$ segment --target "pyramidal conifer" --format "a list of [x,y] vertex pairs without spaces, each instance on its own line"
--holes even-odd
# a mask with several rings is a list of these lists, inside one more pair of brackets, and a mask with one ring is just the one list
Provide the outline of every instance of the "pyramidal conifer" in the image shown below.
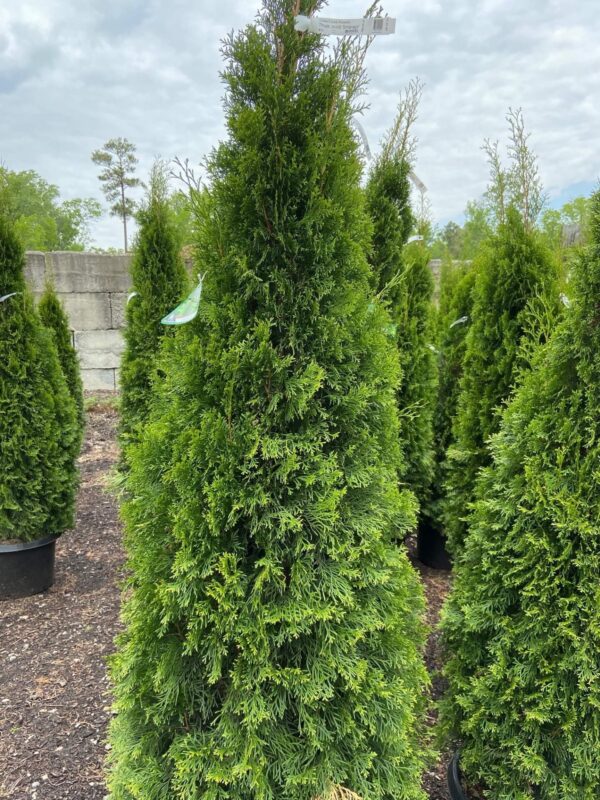
[[60,533],[72,525],[75,493],[77,483],[75,459],[81,441],[75,406],[61,369],[55,344],[50,332],[43,326],[34,308],[33,300],[24,281],[24,254],[11,225],[0,216],[0,365],[0,541],[31,541]]
[[137,437],[137,431],[147,417],[156,358],[162,340],[172,329],[161,324],[161,319],[180,302],[187,286],[186,272],[178,251],[176,229],[170,214],[168,202],[168,183],[165,164],[158,160],[152,170],[146,204],[138,213],[139,231],[131,268],[132,292],[126,310],[125,349],[122,359],[120,384],[121,388],[121,443],[126,446]]
[[84,407],[83,388],[78,358],[77,354],[73,345],[68,318],[52,285],[48,283],[38,305],[38,312],[43,325],[52,332],[57,350],[60,363],[70,393],[75,403],[80,431],[83,432],[85,420],[84,415]]
[[487,798],[562,800],[569,798],[592,800],[600,796],[600,611],[598,600],[600,557],[600,195],[593,197],[593,242],[575,266],[573,303],[548,344],[538,349],[531,373],[527,374],[503,416],[501,428],[492,441],[493,464],[484,470],[476,488],[477,500],[462,557],[457,564],[455,588],[445,612],[444,635],[449,657],[446,670],[450,688],[443,709],[444,728],[460,744],[462,769],[471,784],[482,784]]
[[373,240],[370,258],[376,291],[388,307],[393,324],[391,329],[399,351],[402,375],[397,394],[404,462],[401,477],[414,492],[421,505],[426,501],[433,476],[433,412],[436,394],[437,368],[433,343],[435,336],[432,322],[432,297],[434,285],[425,248],[420,245],[405,246],[415,222],[410,204],[410,146],[407,142],[410,119],[406,119],[406,101],[401,101],[397,119],[385,142],[381,153],[371,170],[366,188],[367,206],[373,222]]
[[557,274],[555,264],[536,232],[527,229],[518,211],[510,207],[505,221],[487,244],[476,264],[477,274],[470,325],[467,333],[465,355],[456,415],[452,432],[453,442],[448,452],[447,476],[446,531],[450,549],[455,556],[460,552],[467,527],[465,519],[474,496],[474,486],[479,470],[490,462],[487,440],[497,431],[502,407],[509,397],[519,374],[526,362],[527,337],[537,337],[532,325],[532,308],[538,303],[558,310]]
[[476,270],[470,262],[455,263],[450,262],[443,265],[440,278],[440,290],[439,305],[436,318],[438,357],[438,385],[433,420],[434,442],[434,475],[425,513],[433,527],[440,531],[444,530],[444,494],[446,454],[452,442],[452,431],[456,413],[466,345],[466,336],[470,326]]
[[224,43],[228,139],[208,159],[212,212],[202,234],[206,274],[201,311],[182,336],[170,341],[160,367],[167,372],[141,441],[130,450],[129,494],[124,510],[131,577],[124,612],[125,627],[112,668],[116,702],[111,741],[109,789],[112,800],[140,798],[302,800],[354,793],[366,798],[421,798],[423,690],[427,682],[421,657],[423,600],[417,576],[394,539],[414,525],[415,502],[410,492],[398,490],[399,436],[395,391],[399,371],[397,353],[387,337],[388,315],[373,304],[366,253],[371,231],[360,184],[361,166],[350,122],[362,76],[363,49],[345,39],[331,55],[320,36],[295,32],[293,14],[314,14],[322,3],[292,0],[265,0],[258,22]]

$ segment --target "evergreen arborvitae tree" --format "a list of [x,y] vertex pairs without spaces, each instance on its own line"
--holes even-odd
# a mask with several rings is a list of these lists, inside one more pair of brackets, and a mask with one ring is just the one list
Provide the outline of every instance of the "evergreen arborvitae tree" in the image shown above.
[[38,312],[43,325],[52,332],[56,346],[61,367],[66,380],[69,391],[75,403],[80,431],[83,432],[85,422],[83,388],[78,358],[72,342],[68,319],[66,314],[54,289],[51,284],[47,284],[38,306]]
[[163,337],[173,330],[161,324],[161,319],[179,303],[186,289],[187,278],[184,266],[178,251],[177,237],[168,202],[166,172],[163,163],[157,162],[152,170],[147,203],[138,213],[139,230],[137,243],[131,266],[132,288],[137,294],[131,298],[126,310],[125,348],[121,364],[121,443],[126,446],[137,438],[140,426],[144,423],[148,412],[156,357]]
[[401,477],[415,493],[422,506],[425,501],[433,478],[433,410],[435,402],[436,372],[436,357],[431,345],[435,337],[432,321],[433,278],[428,265],[427,253],[422,246],[404,247],[414,223],[410,205],[409,163],[397,149],[386,147],[370,173],[366,191],[367,203],[374,229],[372,250],[370,258],[376,290],[388,304],[400,358],[402,377],[397,394],[398,407],[401,419],[401,439],[404,452],[404,466]]
[[434,460],[435,468],[431,492],[425,513],[434,527],[441,531],[444,526],[444,493],[446,453],[452,442],[452,431],[456,413],[466,345],[466,336],[470,325],[476,270],[470,262],[450,263],[444,265],[441,272],[439,308],[437,313],[438,373],[438,388],[433,420],[434,438]]
[[492,443],[493,464],[484,470],[477,484],[477,500],[462,557],[457,566],[455,588],[445,612],[444,635],[450,657],[446,669],[450,689],[443,708],[444,729],[461,744],[462,769],[471,783],[482,783],[485,797],[518,800],[596,800],[600,795],[600,612],[598,597],[600,558],[600,192],[593,198],[595,239],[576,267],[574,302],[548,344],[538,349],[531,374],[526,375],[503,417],[501,428]]
[[81,441],[75,406],[62,372],[53,338],[41,323],[23,277],[24,254],[12,227],[0,216],[0,296],[13,295],[0,302],[0,541],[20,540],[31,541],[53,534],[58,534],[73,524],[74,497],[77,482],[75,459]]
[[555,307],[558,314],[557,281],[555,265],[536,233],[527,230],[518,212],[510,207],[506,220],[489,242],[477,264],[477,274],[470,326],[467,334],[464,364],[457,410],[452,433],[454,442],[449,449],[446,514],[446,530],[450,549],[456,557],[460,551],[467,527],[465,516],[473,499],[474,486],[479,470],[490,462],[487,440],[497,430],[502,407],[509,397],[519,372],[526,362],[522,348],[526,348],[526,338],[537,335],[531,328],[532,307],[539,303]]
[[394,389],[398,378],[397,353],[385,334],[390,319],[379,305],[373,308],[366,257],[370,228],[360,185],[361,166],[350,123],[355,89],[362,84],[361,58],[354,44],[344,39],[332,59],[319,36],[295,32],[293,13],[312,14],[322,4],[306,0],[266,0],[258,23],[225,43],[229,138],[208,159],[213,221],[200,230],[207,273],[201,311],[183,335],[168,342],[161,367],[167,372],[140,443],[131,449],[125,521],[131,580],[124,611],[125,628],[112,669],[117,713],[111,729],[111,800],[150,798],[258,800],[326,798],[344,789],[368,798],[421,798],[423,688],[428,683],[421,658],[423,598],[417,576],[394,538],[414,525],[414,497],[396,486],[400,452]]

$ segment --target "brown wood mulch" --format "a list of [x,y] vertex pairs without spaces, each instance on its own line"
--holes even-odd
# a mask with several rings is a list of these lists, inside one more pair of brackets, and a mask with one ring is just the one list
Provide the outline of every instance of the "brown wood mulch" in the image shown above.
[[[106,795],[103,764],[106,752],[106,726],[111,713],[105,662],[118,629],[119,585],[122,575],[121,529],[115,499],[107,488],[110,472],[119,457],[116,442],[117,413],[110,398],[102,398],[88,409],[86,439],[80,460],[81,480],[75,529],[64,534],[57,543],[56,583],[48,592],[34,597],[0,602],[0,799],[5,800],[102,800]],[[449,585],[449,574],[426,568],[413,559],[422,576],[428,601],[428,621],[433,629]],[[445,757],[427,770],[424,784],[430,800],[448,800],[445,778]],[[435,632],[430,635],[426,656],[428,666],[433,673],[439,666],[438,636]],[[440,681],[434,674],[431,695],[440,695]],[[409,549],[414,553],[414,543],[409,542]]]

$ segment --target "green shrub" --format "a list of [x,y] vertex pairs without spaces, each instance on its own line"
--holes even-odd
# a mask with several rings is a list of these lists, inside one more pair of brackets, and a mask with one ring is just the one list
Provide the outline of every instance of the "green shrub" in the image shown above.
[[416,574],[392,537],[414,525],[415,499],[396,485],[400,451],[394,389],[398,378],[397,352],[384,333],[390,318],[379,305],[373,310],[366,250],[371,232],[360,185],[361,165],[350,124],[354,95],[346,80],[363,79],[348,41],[332,61],[319,36],[295,33],[291,0],[266,0],[258,24],[225,41],[228,140],[216,149],[207,164],[213,214],[200,233],[207,272],[201,312],[181,336],[168,341],[160,363],[166,374],[140,443],[131,449],[124,517],[131,575],[124,613],[125,627],[112,668],[117,711],[111,730],[110,798],[303,800],[329,796],[337,785],[369,798],[421,798],[423,690],[427,682],[421,658],[423,597]]
[[373,271],[376,292],[381,295],[389,308],[400,359],[402,378],[396,395],[401,422],[401,440],[404,452],[404,466],[401,472],[402,478],[415,493],[422,506],[427,498],[433,475],[433,412],[436,390],[436,357],[432,348],[435,335],[432,323],[432,307],[433,279],[428,264],[427,252],[421,245],[404,247],[415,222],[410,207],[409,163],[398,154],[385,150],[371,171],[366,191],[368,209],[373,222],[374,234],[370,260]]
[[438,387],[433,419],[434,443],[434,475],[428,504],[425,512],[433,525],[439,530],[444,529],[444,494],[446,454],[452,442],[452,431],[456,413],[466,345],[466,336],[470,325],[476,270],[470,262],[450,263],[443,265],[440,278],[440,295],[438,312],[436,316],[438,356]]
[[497,430],[502,406],[510,396],[519,372],[527,361],[525,357],[527,337],[538,338],[532,326],[532,307],[538,304],[551,306],[558,315],[557,280],[555,264],[535,232],[527,231],[518,212],[512,208],[508,211],[506,223],[501,224],[478,260],[471,321],[466,340],[466,346],[457,412],[453,428],[453,442],[449,450],[446,516],[446,529],[450,548],[456,556],[460,551],[466,530],[466,514],[473,497],[474,486],[479,470],[490,462],[487,440]]
[[594,800],[600,796],[600,609],[599,601],[600,549],[600,202],[600,192],[593,199],[594,241],[576,266],[574,303],[548,344],[537,350],[532,371],[525,377],[503,417],[501,428],[492,443],[493,464],[484,471],[477,485],[477,501],[462,557],[457,565],[455,589],[445,611],[444,634],[450,657],[446,669],[450,687],[443,709],[445,731],[462,745],[462,766],[470,781],[484,784],[487,797],[520,800]]
[[75,403],[80,431],[83,432],[85,422],[83,392],[78,356],[72,343],[71,333],[67,316],[53,287],[48,283],[38,305],[38,312],[43,325],[52,332],[57,350],[60,363],[70,393]]
[[51,335],[41,324],[23,276],[24,254],[11,226],[0,217],[0,296],[17,293],[0,304],[0,540],[35,540],[51,534],[58,534],[72,525],[76,478],[75,458],[79,447],[80,437],[75,406],[61,370],[55,345]]
[[139,230],[136,247],[131,266],[132,290],[137,293],[128,303],[126,311],[125,350],[122,357],[120,378],[121,394],[121,443],[125,447],[137,438],[148,413],[156,358],[162,339],[174,330],[161,324],[160,320],[180,302],[187,286],[187,277],[178,249],[176,230],[169,206],[165,166],[158,161],[152,172],[146,205],[138,213]]

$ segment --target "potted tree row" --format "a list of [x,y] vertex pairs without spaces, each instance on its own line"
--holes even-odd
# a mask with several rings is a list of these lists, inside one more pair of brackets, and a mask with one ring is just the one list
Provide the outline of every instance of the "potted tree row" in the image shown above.
[[573,269],[571,305],[548,342],[539,346],[491,441],[490,462],[476,482],[474,507],[456,570],[455,586],[444,614],[443,631],[448,657],[445,672],[450,686],[442,708],[442,724],[447,735],[460,749],[460,765],[455,755],[449,775],[453,796],[556,800],[571,798],[591,800],[600,796],[600,615],[598,582],[600,557],[600,196],[597,192],[591,203],[592,242],[580,255]]
[[75,404],[59,361],[55,335],[42,324],[24,279],[24,253],[10,224],[0,217],[0,597],[5,598],[26,595],[45,590],[54,581],[54,553],[56,537],[73,524],[77,477],[75,461],[81,442],[81,426]]

